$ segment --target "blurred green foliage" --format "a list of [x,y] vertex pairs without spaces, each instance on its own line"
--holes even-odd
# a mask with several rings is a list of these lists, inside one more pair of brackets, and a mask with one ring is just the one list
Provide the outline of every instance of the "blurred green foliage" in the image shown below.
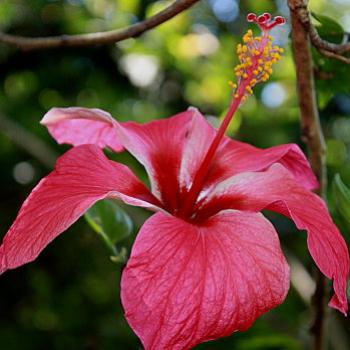
[[[274,14],[288,15],[286,0],[270,1],[204,0],[189,11],[136,39],[131,39],[112,45],[87,48],[23,52],[0,45],[0,159],[1,163],[0,231],[3,236],[15,217],[20,205],[38,180],[52,169],[52,156],[65,152],[69,147],[56,145],[39,122],[44,113],[53,106],[81,106],[103,108],[120,120],[134,120],[140,122],[166,117],[195,105],[216,125],[227,108],[231,94],[226,81],[233,79],[233,68],[236,62],[235,47],[248,26],[245,20],[246,13],[270,11]],[[110,253],[84,221],[80,220],[45,250],[35,263],[5,274],[0,280],[0,347],[5,350],[70,349],[140,349],[141,345],[124,320],[119,298],[119,280],[123,266],[110,262]],[[0,5],[0,30],[29,37],[102,31],[122,27],[143,19],[165,7],[169,2],[145,0],[1,0]],[[231,135],[262,148],[292,141],[300,144],[299,115],[295,85],[295,74],[289,39],[289,26],[276,33],[276,39],[286,50],[285,57],[279,62],[271,81],[260,86],[237,114],[230,130]],[[317,90],[323,127],[327,138],[329,179],[338,172],[348,188],[350,183],[350,122],[349,67],[325,58],[315,52]],[[200,345],[197,349],[304,349],[303,344],[308,344],[308,328],[311,317],[310,309],[293,286],[285,303],[258,319],[251,329],[224,339]],[[289,220],[268,213],[277,228],[285,251],[298,258],[310,273],[313,265],[306,249],[305,234],[298,232]],[[310,2],[322,29],[330,23],[318,15],[325,12],[344,27],[347,21],[341,16],[347,6],[346,1],[337,0]],[[330,349],[349,349],[349,322],[338,315],[333,315],[330,332],[333,336]],[[129,250],[138,228],[149,214],[142,209],[123,207],[135,223],[134,233],[122,242]],[[110,156],[128,165],[147,183],[145,170],[127,153]],[[341,230],[349,238],[349,226],[333,205],[337,199],[334,192],[329,194],[330,208]],[[41,140],[36,152],[32,151],[33,141],[18,133],[18,128]],[[327,26],[322,35],[332,35],[335,24],[330,34]]]
[[335,202],[335,206],[337,210],[348,223],[350,226],[350,190],[343,182],[338,173],[334,178],[332,186],[333,194]]

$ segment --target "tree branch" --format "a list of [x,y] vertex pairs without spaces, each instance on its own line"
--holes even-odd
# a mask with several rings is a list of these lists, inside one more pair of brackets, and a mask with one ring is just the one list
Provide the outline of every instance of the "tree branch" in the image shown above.
[[[307,0],[288,0],[291,16],[292,34],[293,48],[296,67],[299,102],[301,117],[301,126],[302,138],[308,147],[310,162],[314,172],[320,181],[320,185],[319,194],[324,197],[326,193],[326,175],[325,158],[326,150],[324,138],[321,126],[317,107],[314,82],[313,65],[309,33],[299,18],[300,4],[307,5]],[[326,287],[325,278],[318,269],[316,275],[316,290],[313,299],[313,304],[315,312],[313,326],[310,328],[314,338],[313,350],[319,350],[323,349],[324,337],[324,328],[326,307],[325,302],[327,292]]]
[[311,21],[310,14],[308,10],[308,0],[293,0],[294,5],[293,10],[295,14],[308,33],[312,44],[319,52],[327,57],[336,59],[348,64],[350,64],[350,59],[343,54],[350,52],[350,43],[338,44],[332,43],[325,40],[320,37],[317,30]]
[[333,52],[320,49],[319,48],[319,52],[325,56],[329,58],[333,58],[338,60],[344,63],[349,64],[350,64],[350,56],[349,58],[335,53]]
[[149,30],[169,20],[198,2],[200,0],[176,0],[171,5],[155,15],[143,21],[124,28],[110,31],[84,34],[74,35],[66,35],[47,37],[39,37],[33,38],[1,33],[0,31],[0,43],[9,45],[25,51],[46,49],[53,48],[90,46],[100,44],[108,44],[118,42],[129,38],[136,37]]

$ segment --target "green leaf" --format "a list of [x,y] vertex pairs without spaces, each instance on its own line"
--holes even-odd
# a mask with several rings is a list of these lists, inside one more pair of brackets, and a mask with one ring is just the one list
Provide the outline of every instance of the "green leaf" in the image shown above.
[[117,204],[111,200],[104,200],[96,203],[93,207],[89,209],[85,215],[85,218],[93,230],[100,235],[106,244],[111,250],[116,257],[120,254],[115,245],[130,235],[133,229],[133,225],[131,220],[127,213]]
[[350,190],[343,182],[339,174],[336,174],[333,181],[332,188],[333,195],[336,207],[339,213],[350,223]]
[[[318,74],[316,76],[318,78],[316,82],[319,99],[323,100],[322,104],[324,108],[333,96],[338,93],[349,93],[348,74],[348,68],[346,64],[342,64],[338,60],[327,58],[322,54],[318,52],[314,47],[313,50],[314,61],[316,65]],[[336,21],[330,17],[312,12],[312,16],[319,22],[316,25],[317,31],[322,39],[326,40],[333,43],[338,44],[342,43],[346,34],[342,26]]]
[[325,39],[330,40],[336,43],[340,43],[343,39],[344,33],[345,35],[344,30],[340,24],[333,19],[327,16],[318,14],[312,12],[312,16],[321,24],[317,26],[317,30],[320,36]]

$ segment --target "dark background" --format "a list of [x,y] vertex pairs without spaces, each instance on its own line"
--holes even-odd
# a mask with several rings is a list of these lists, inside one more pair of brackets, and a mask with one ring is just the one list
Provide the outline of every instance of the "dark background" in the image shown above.
[[[57,156],[70,147],[56,145],[39,121],[48,109],[54,106],[75,106],[96,107],[108,110],[116,119],[143,122],[172,115],[193,105],[209,116],[222,117],[229,103],[230,91],[226,81],[234,79],[233,68],[236,63],[235,47],[248,27],[244,16],[249,12],[270,12],[276,15],[288,15],[286,1],[262,1],[208,0],[198,4],[190,10],[156,29],[137,38],[112,45],[88,48],[47,50],[34,52],[22,52],[0,44],[0,238],[4,235],[14,219],[21,204],[36,183],[52,169]],[[119,279],[123,265],[111,262],[109,250],[82,218],[49,246],[34,263],[6,273],[0,279],[0,348],[5,350],[72,349],[140,349],[140,344],[124,319],[119,297]],[[114,29],[139,21],[163,8],[168,3],[161,1],[121,0],[0,0],[0,30],[26,36],[40,36],[81,33]],[[283,247],[292,266],[293,283],[285,303],[258,319],[251,329],[228,338],[201,345],[197,349],[298,349],[309,348],[308,330],[312,316],[309,303],[312,263],[306,248],[305,233],[297,231],[291,221],[267,213],[279,231]],[[301,145],[293,59],[291,53],[288,24],[276,34],[276,40],[287,49],[271,80],[255,89],[255,93],[237,114],[230,128],[230,135],[263,148],[292,141]],[[339,172],[345,184],[350,185],[350,122],[349,67],[315,54],[318,102],[328,148],[327,164],[330,183]],[[349,349],[349,320],[330,310],[330,321],[327,328],[331,336],[330,349]],[[317,13],[326,13],[349,30],[349,2],[344,0],[311,1],[311,9]],[[129,250],[138,228],[148,214],[141,209],[125,208],[135,223],[134,234],[120,243]],[[330,209],[344,236],[349,239],[349,221],[340,215],[335,207],[333,193],[329,191]],[[132,167],[142,178],[146,178],[145,171],[126,153],[114,157]],[[339,33],[323,26],[325,36],[339,41]],[[210,118],[216,126],[219,119]]]

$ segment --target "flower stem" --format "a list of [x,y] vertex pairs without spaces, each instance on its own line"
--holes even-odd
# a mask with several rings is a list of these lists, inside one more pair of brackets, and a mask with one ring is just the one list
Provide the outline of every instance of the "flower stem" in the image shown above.
[[[301,114],[301,123],[302,137],[308,148],[310,161],[312,168],[320,183],[319,195],[325,197],[326,193],[327,179],[325,163],[325,158],[326,150],[324,138],[321,126],[317,107],[313,71],[313,63],[310,45],[310,38],[308,33],[303,26],[298,17],[297,10],[302,6],[307,7],[308,0],[288,0],[291,16],[293,46],[296,68],[300,110]],[[313,350],[323,350],[326,342],[324,329],[326,314],[326,301],[327,291],[325,278],[319,270],[316,270],[316,290],[313,298],[314,316],[314,320],[310,330],[313,337]]]

